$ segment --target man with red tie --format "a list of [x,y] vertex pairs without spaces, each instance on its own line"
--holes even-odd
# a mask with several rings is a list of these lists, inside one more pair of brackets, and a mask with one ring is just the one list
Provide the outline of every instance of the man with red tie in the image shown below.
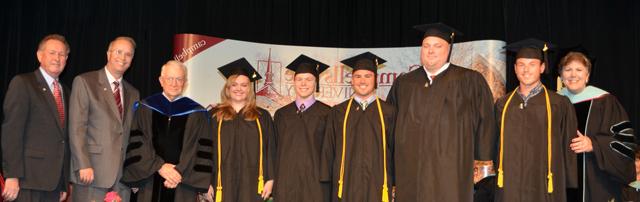
[[116,191],[124,201],[128,201],[130,196],[129,188],[119,182],[122,175],[122,170],[126,148],[128,144],[130,127],[133,117],[133,103],[139,99],[139,91],[122,78],[133,60],[136,43],[132,38],[123,36],[115,38],[109,45],[106,53],[107,63],[104,68],[81,74],[74,79],[72,92],[69,100],[69,134],[71,157],[71,171],[70,180],[73,184],[72,200],[80,202],[89,201],[103,201],[107,192]]
[[67,103],[70,90],[59,81],[59,76],[64,70],[70,49],[66,40],[62,35],[53,34],[45,37],[40,42],[36,53],[40,66],[37,70],[15,76],[11,81],[5,96],[3,105],[4,117],[2,124],[2,148],[3,160],[2,165],[6,180],[2,196],[6,201],[60,201],[65,199],[69,173],[69,154],[67,126]]

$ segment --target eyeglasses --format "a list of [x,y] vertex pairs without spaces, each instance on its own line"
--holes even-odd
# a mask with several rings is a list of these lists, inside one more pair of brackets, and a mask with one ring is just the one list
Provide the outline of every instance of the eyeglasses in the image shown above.
[[118,49],[114,49],[116,50],[111,50],[111,52],[115,54],[117,56],[122,56],[129,57],[127,58],[133,57],[134,54],[131,52],[126,52],[122,50]]
[[178,83],[184,83],[185,79],[186,78],[180,77],[162,77],[163,80],[170,83],[174,82],[174,81]]

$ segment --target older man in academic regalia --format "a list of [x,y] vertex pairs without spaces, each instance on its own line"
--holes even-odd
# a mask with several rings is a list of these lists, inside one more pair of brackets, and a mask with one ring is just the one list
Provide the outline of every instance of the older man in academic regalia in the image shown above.
[[138,188],[137,201],[195,201],[199,193],[206,193],[209,186],[212,168],[212,158],[211,151],[212,143],[210,129],[208,129],[208,119],[207,112],[201,105],[186,97],[181,96],[186,82],[186,68],[182,63],[175,61],[169,61],[162,68],[159,80],[164,92],[146,98],[135,105],[136,110],[124,167],[123,181],[133,188]]

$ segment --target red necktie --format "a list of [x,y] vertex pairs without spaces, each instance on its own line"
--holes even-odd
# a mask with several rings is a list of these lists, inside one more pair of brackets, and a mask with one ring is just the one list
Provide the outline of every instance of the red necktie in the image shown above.
[[65,115],[64,106],[62,98],[61,92],[58,81],[56,80],[54,80],[53,85],[53,93],[56,104],[56,107],[58,112],[59,120],[61,125],[64,126],[65,120]]
[[113,93],[116,103],[120,117],[122,118],[123,112],[121,97],[119,86],[119,82],[118,81],[114,81],[113,83],[114,85],[114,89]]

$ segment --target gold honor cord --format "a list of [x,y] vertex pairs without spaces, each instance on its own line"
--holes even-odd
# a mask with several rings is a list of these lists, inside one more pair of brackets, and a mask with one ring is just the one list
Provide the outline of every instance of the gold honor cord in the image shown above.
[[217,168],[217,177],[216,194],[215,201],[218,202],[222,202],[222,194],[221,167],[221,134],[222,118],[219,118],[217,134],[217,163],[218,161]]
[[[217,146],[218,153],[217,180],[216,193],[215,202],[222,202],[222,193],[221,170],[221,133],[222,119],[220,119],[218,123],[217,138],[218,143]],[[258,188],[258,194],[261,194],[264,188],[263,165],[263,158],[262,160],[263,152],[263,147],[262,132],[261,125],[258,118],[256,118],[256,122],[258,127],[259,135],[259,140],[260,144],[259,145],[260,149],[259,154],[259,165]]]
[[[550,101],[548,93],[546,88],[543,84],[543,87],[545,95],[545,101],[547,116],[547,140],[548,166],[548,171],[547,175],[548,183],[548,193],[553,193],[553,175],[551,171],[552,153],[552,146],[551,131],[552,117],[551,112]],[[507,100],[504,107],[501,115],[500,138],[499,166],[498,171],[498,187],[502,188],[504,185],[503,162],[504,150],[503,146],[504,142],[504,129],[505,115],[508,108],[510,102],[513,96],[518,89],[518,86],[512,93]]]
[[[383,161],[383,167],[384,171],[382,193],[382,202],[388,202],[388,186],[386,158],[386,127],[384,121],[384,117],[382,112],[382,108],[378,97],[376,95],[376,103],[378,108],[379,116],[381,124],[382,132],[382,139]],[[348,117],[353,99],[353,96],[349,101],[345,115],[343,123],[343,133],[342,138],[343,136],[342,148],[341,161],[340,174],[340,178],[338,182],[339,186],[338,187],[338,198],[342,198],[343,183],[344,173],[344,166],[346,146],[346,129]]]
[[258,187],[257,194],[261,194],[263,192],[264,186],[263,167],[263,136],[262,132],[261,125],[258,118],[256,118],[256,121],[259,132],[259,150],[260,148],[259,155],[259,170],[258,183]]
[[383,170],[384,170],[383,174],[384,174],[383,178],[382,197],[382,202],[388,202],[388,190],[387,183],[388,185],[387,172],[386,151],[386,128],[382,111],[382,108],[378,97],[376,95],[376,101],[378,109],[382,132],[382,141],[383,161]]
[[338,182],[338,198],[342,198],[343,183],[344,173],[344,166],[346,147],[346,130],[348,114],[349,114],[351,105],[353,100],[352,96],[349,100],[343,123],[342,134],[342,148],[340,170],[340,174]]

